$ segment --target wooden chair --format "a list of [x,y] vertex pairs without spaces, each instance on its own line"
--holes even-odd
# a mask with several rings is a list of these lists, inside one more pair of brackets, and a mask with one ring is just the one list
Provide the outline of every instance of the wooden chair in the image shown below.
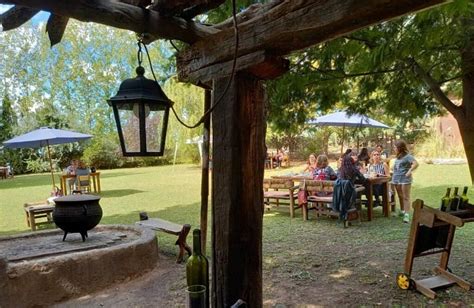
[[[24,204],[24,209],[26,216],[26,220],[28,227],[30,227],[32,231],[35,231],[37,226],[47,224],[53,224],[52,213],[54,209],[54,205],[51,205],[46,202],[33,202]],[[47,220],[36,221],[43,218]]]
[[76,178],[76,191],[80,191],[82,193],[90,193],[91,191],[91,184],[90,175],[78,175]]
[[293,218],[294,216],[294,209],[299,207],[296,201],[295,205],[295,198],[297,201],[297,196],[298,186],[295,186],[293,180],[283,179],[264,179],[263,187],[264,191],[264,204],[269,207],[271,204],[275,204],[278,207],[280,204],[280,200],[282,200],[289,205],[290,217]]

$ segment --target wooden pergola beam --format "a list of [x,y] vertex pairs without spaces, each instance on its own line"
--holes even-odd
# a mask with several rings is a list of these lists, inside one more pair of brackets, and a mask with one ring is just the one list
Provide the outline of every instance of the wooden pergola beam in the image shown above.
[[[285,55],[293,51],[305,48],[379,22],[446,2],[445,0],[308,0],[293,1],[287,0],[277,4],[270,3],[254,13],[255,17],[239,25],[239,57],[260,50],[269,50],[275,55]],[[213,64],[227,61],[232,57],[235,46],[234,29],[229,27],[200,41],[179,53],[177,57],[178,75],[180,80],[193,81],[189,76],[193,73]],[[194,73],[193,78],[198,77]]]
[[121,29],[131,30],[137,33],[147,33],[154,37],[166,39],[174,39],[192,44],[203,38],[212,34],[218,31],[211,27],[190,21],[175,17],[163,17],[158,12],[125,3],[108,0],[95,1],[83,0],[43,0],[39,1],[35,0],[0,0],[0,4],[15,5],[27,7],[33,9],[47,11],[57,15],[73,18],[85,22],[93,22]]
[[155,4],[151,8],[158,11],[162,14],[167,16],[174,15],[185,15],[186,19],[190,19],[197,15],[205,12],[216,7],[225,2],[225,0],[157,0]]

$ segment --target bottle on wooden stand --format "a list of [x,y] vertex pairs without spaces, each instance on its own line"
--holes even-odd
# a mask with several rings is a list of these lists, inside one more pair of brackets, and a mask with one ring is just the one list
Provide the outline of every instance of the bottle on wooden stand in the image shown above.
[[463,190],[463,192],[461,196],[461,200],[460,209],[466,209],[468,206],[468,202],[469,200],[467,196],[468,187],[466,185]]
[[202,285],[206,287],[206,303],[205,307],[209,307],[209,264],[207,259],[201,252],[201,230],[195,229],[193,232],[193,250],[192,254],[188,259],[186,265],[186,273],[187,283],[188,287],[195,285]]
[[447,188],[446,194],[441,199],[441,203],[440,210],[444,212],[446,212],[450,204],[450,196],[451,188]]
[[451,197],[449,211],[456,211],[459,209],[459,205],[461,201],[461,197],[458,194],[458,187],[455,187],[454,189],[454,193],[452,199]]

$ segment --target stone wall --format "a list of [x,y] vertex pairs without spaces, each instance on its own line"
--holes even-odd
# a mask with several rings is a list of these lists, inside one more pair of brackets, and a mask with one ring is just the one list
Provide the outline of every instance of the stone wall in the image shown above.
[[[113,232],[118,232],[125,234],[132,232],[140,234],[137,238],[131,241],[89,250],[19,261],[11,262],[2,257],[0,251],[0,307],[20,307],[47,306],[60,301],[92,293],[121,281],[132,279],[145,273],[154,268],[158,261],[158,247],[155,232],[131,226],[113,225],[115,226],[99,226],[93,230],[102,231],[109,229]],[[61,231],[56,230],[51,231],[32,233],[10,237],[6,240],[21,241],[22,237],[28,238],[37,235],[39,240],[47,233],[61,240]]]

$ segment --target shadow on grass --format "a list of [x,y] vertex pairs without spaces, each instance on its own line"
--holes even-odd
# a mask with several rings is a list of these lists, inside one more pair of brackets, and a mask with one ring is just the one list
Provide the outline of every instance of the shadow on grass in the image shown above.
[[139,172],[138,168],[136,173],[132,171],[126,172],[117,172],[107,173],[101,172],[101,179],[106,178],[123,177],[127,177],[132,175],[136,175],[145,174],[145,172]]
[[[0,182],[0,189],[11,189],[33,187],[37,186],[52,185],[52,180],[50,174],[38,174],[34,175],[26,175],[16,176],[12,179],[2,180]],[[59,178],[55,177],[55,184],[59,186]]]
[[126,196],[140,193],[145,192],[145,191],[133,189],[117,189],[115,190],[110,190],[102,191],[99,195],[102,197],[112,198],[117,197],[122,197]]
[[[34,187],[47,185],[52,186],[52,181],[51,176],[48,172],[43,174],[34,174],[18,175],[11,179],[4,180],[0,180],[0,189],[10,189]],[[137,168],[137,172],[131,171],[126,172],[106,173],[101,172],[101,180],[109,178],[120,177],[127,177],[131,175],[135,175],[144,174],[144,172],[140,172]],[[55,173],[54,177],[56,186],[60,186],[60,173]]]
[[[147,211],[149,218],[160,218],[179,224],[191,224],[192,229],[199,228],[200,218],[200,203],[185,204],[173,206],[168,208],[156,211]],[[142,209],[133,209],[126,214],[103,216],[100,224],[117,224],[134,225],[139,219],[139,213]],[[174,245],[178,237],[162,232],[157,232],[157,236],[159,245],[160,252],[170,256],[176,256],[178,252],[178,248]],[[31,231],[25,226],[25,230],[4,230],[0,231],[0,236],[18,235]],[[41,226],[40,230],[45,230],[54,229],[54,225],[50,225],[46,226]],[[191,232],[187,239],[189,245],[192,246],[192,235]],[[210,224],[208,230],[208,241],[210,244]],[[134,190],[129,190],[133,193],[141,192]],[[130,194],[127,189],[126,194]],[[58,241],[62,240],[58,237]]]

